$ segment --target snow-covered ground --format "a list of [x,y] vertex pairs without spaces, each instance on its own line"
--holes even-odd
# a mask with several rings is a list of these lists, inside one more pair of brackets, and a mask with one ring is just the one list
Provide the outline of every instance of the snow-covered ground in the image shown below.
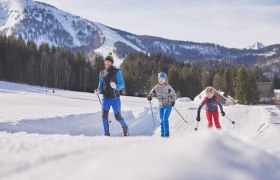
[[[112,137],[106,137],[102,136],[101,110],[99,101],[94,94],[57,90],[53,94],[50,88],[47,93],[45,88],[4,82],[0,82],[0,179],[15,180],[44,180],[61,179],[74,180],[79,179],[126,180],[137,179],[160,180],[203,179],[238,179],[242,180],[269,179],[280,179],[280,110],[273,106],[248,106],[238,105],[224,107],[228,118],[235,121],[235,126],[227,119],[221,116],[222,131],[208,130],[205,115],[201,116],[202,120],[198,127],[198,131],[193,130],[197,124],[195,118],[198,104],[186,98],[178,100],[176,107],[187,120],[188,124],[181,120],[176,111],[172,112],[170,121],[171,137],[167,139],[159,138],[159,129],[154,130],[150,107],[145,98],[122,97],[123,114],[130,128],[130,137],[126,138],[122,137],[122,129],[110,113],[111,125],[110,123]],[[157,117],[156,102],[153,99],[153,109]],[[159,127],[157,120],[155,125]]]

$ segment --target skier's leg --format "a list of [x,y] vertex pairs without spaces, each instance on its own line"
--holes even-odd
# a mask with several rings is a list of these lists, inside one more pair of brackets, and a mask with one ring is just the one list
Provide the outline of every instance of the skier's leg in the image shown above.
[[163,125],[164,122],[164,118],[163,120],[164,116],[164,108],[163,107],[159,107],[159,119],[161,127],[161,136],[164,137],[164,123]]
[[172,109],[172,108],[171,106],[167,106],[166,108],[165,106],[164,119],[163,117],[164,121],[164,135],[165,137],[169,137],[169,117],[171,113]]
[[119,96],[118,98],[113,98],[112,101],[112,107],[114,112],[115,118],[122,126],[123,127],[127,126],[121,114],[121,104]]
[[123,129],[124,135],[124,136],[128,136],[128,127],[126,123],[121,115],[121,104],[120,97],[116,97],[118,98],[113,98],[112,101],[112,105],[114,113],[116,119],[121,125]]
[[211,112],[206,112],[206,116],[208,121],[208,128],[212,128],[213,125],[212,120],[212,116]]
[[108,118],[110,107],[110,100],[106,98],[103,98],[102,107],[102,118],[104,130],[104,135],[109,136],[110,136],[109,126],[109,122]]
[[216,113],[213,113],[214,122],[217,129],[221,129],[221,128],[219,120],[219,112],[214,112]]

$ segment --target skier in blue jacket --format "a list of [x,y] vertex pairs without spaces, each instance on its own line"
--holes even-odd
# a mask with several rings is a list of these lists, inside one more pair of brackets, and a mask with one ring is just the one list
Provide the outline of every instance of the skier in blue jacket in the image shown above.
[[95,94],[99,95],[101,93],[103,94],[102,105],[102,116],[104,131],[104,135],[106,136],[110,136],[109,126],[109,122],[108,118],[110,107],[112,106],[116,120],[120,123],[123,129],[123,132],[124,136],[128,136],[128,127],[121,114],[121,107],[120,92],[124,87],[125,86],[121,71],[113,66],[114,61],[113,58],[112,53],[109,53],[106,57],[104,61],[105,67],[105,69],[100,72],[99,79],[98,89],[95,90]]

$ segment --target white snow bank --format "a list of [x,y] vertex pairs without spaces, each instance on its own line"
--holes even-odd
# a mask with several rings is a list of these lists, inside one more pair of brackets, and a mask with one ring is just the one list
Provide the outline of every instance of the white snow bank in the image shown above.
[[178,97],[177,102],[192,102],[192,100],[191,99],[187,97],[182,97],[184,98],[179,98]]
[[[159,128],[154,132],[153,121],[149,103],[145,98],[127,97],[122,97],[122,113],[129,126],[132,137],[126,138],[120,138],[122,130],[118,122],[114,120],[114,116],[110,112],[110,130],[113,137],[103,137],[100,104],[95,94],[56,90],[54,94],[50,91],[45,92],[45,88],[5,82],[0,81],[0,173],[0,179],[19,179],[23,180],[36,179],[86,179],[125,179],[149,179],[153,180],[162,179],[269,179],[280,179],[280,153],[280,111],[274,106],[249,106],[237,105],[224,107],[227,118],[220,117],[222,131],[218,133],[215,128],[211,130],[207,130],[207,123],[204,109],[201,113],[201,121],[198,125],[198,131],[193,131],[197,124],[195,119],[197,111],[197,104],[184,98],[176,102],[176,108],[189,123],[183,121],[176,111],[172,111],[170,119],[170,139],[159,138]],[[156,122],[156,127],[159,127],[157,106],[157,102],[153,100],[152,104]],[[233,120],[237,123],[232,125],[229,119]]]
[[165,139],[144,137],[132,138],[116,138],[96,137],[92,138],[80,137],[73,137],[66,135],[61,136],[56,135],[44,136],[28,134],[7,134],[1,133],[1,139],[8,141],[5,149],[0,148],[2,167],[0,173],[0,177],[4,177],[8,180],[19,179],[62,179],[72,180],[81,179],[85,180],[98,179],[114,180],[118,179],[127,180],[133,179],[137,180],[148,179],[146,180],[179,179],[269,179],[277,179],[280,177],[279,168],[280,164],[279,160],[264,152],[222,133],[221,134],[204,132],[176,138]]

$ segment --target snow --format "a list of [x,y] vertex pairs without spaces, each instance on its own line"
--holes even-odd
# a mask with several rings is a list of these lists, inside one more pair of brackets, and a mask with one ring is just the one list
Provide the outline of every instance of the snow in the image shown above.
[[[124,59],[120,59],[114,52],[114,46],[117,41],[123,42],[125,44],[140,52],[146,51],[147,48],[136,35],[127,34],[122,36],[116,31],[102,24],[93,22],[87,20],[63,11],[51,6],[30,0],[0,0],[0,31],[7,35],[13,34],[17,36],[21,35],[26,40],[33,38],[37,45],[39,45],[44,42],[53,45],[62,47],[66,46],[70,48],[83,47],[88,48],[92,51],[105,56],[110,52],[113,52],[113,58],[114,56],[116,66],[119,67]],[[224,55],[218,45],[210,45],[198,43],[184,42],[181,43],[163,40],[155,40],[149,47],[153,46],[157,49],[160,49],[168,54],[173,54],[180,55],[182,50],[193,50],[198,52],[206,57],[219,57]],[[42,17],[40,13],[38,17],[34,17],[39,22],[45,23],[49,26],[53,26],[54,30],[48,33],[36,33],[35,29],[30,35],[30,30],[23,27],[18,29],[19,25],[26,25],[20,22],[26,17],[26,13],[23,11],[25,7],[30,7],[30,13],[39,9],[54,16],[54,22],[58,23],[48,22],[42,22]],[[262,53],[257,52],[255,53],[244,53],[243,56],[249,56],[249,55],[270,57],[278,53],[274,50]],[[67,38],[68,39],[53,37],[53,32],[57,31],[65,33]],[[259,49],[265,47],[264,45],[258,42],[247,48],[250,49]],[[237,56],[228,54],[229,57],[233,58]],[[95,33],[99,34],[99,38],[96,38]],[[104,41],[99,43],[100,39]],[[97,46],[101,46],[98,49]]]
[[2,26],[6,23],[7,19],[7,17],[6,8],[4,6],[0,5],[0,26]]
[[141,49],[137,47],[128,41],[120,35],[115,31],[109,28],[102,24],[98,23],[95,23],[102,32],[104,37],[105,37],[105,41],[103,42],[102,46],[95,50],[94,50],[95,52],[104,56],[105,56],[110,52],[114,53],[113,54],[114,61],[116,66],[119,67],[123,61],[123,59],[118,58],[116,54],[114,52],[114,44],[119,41],[124,43],[129,46],[138,51],[141,51]]
[[[74,180],[79,179],[112,179],[116,180],[139,179],[163,180],[168,179],[280,179],[279,169],[280,165],[280,111],[274,106],[251,106],[237,105],[224,107],[228,118],[235,121],[235,126],[227,119],[221,116],[222,131],[208,130],[204,110],[202,111],[201,122],[198,127],[198,131],[193,131],[197,124],[195,120],[197,107],[197,103],[191,101],[187,98],[179,99],[176,104],[178,111],[189,121],[187,125],[176,112],[172,112],[170,120],[170,130],[171,136],[168,140],[159,137],[159,124],[156,120],[156,131],[154,131],[150,107],[145,98],[129,97],[121,97],[123,109],[122,113],[130,128],[131,137],[123,138],[120,126],[114,119],[112,112],[109,117],[113,121],[110,125],[112,137],[102,137],[101,111],[99,102],[96,96],[90,93],[73,92],[55,89],[55,93],[49,88],[18,84],[0,81],[0,166],[0,178],[5,180],[60,179]],[[158,115],[156,106],[157,102],[153,100],[152,104],[156,117]]]
[[[54,16],[56,20],[60,23],[64,30],[68,32],[73,40],[72,44],[69,45],[69,47],[80,47],[84,45],[90,45],[78,38],[78,33],[81,29],[75,29],[72,23],[74,22],[83,24],[79,26],[85,34],[85,36],[92,36],[90,29],[91,30],[98,30],[94,23],[68,13],[48,5],[40,3],[30,0],[15,0],[11,1],[5,0],[0,0],[1,4],[0,9],[0,16],[1,14],[0,23],[0,31],[4,31],[5,35],[10,35],[14,33],[13,31],[17,25],[25,18],[25,14],[24,9],[27,7],[32,7],[31,9],[35,10],[39,9],[44,11]],[[53,42],[47,34],[38,36],[34,39],[38,46],[42,43],[47,43],[51,45],[58,45],[57,42]],[[38,13],[39,17],[34,17],[38,22],[42,22],[42,14]],[[87,24],[90,28],[87,31],[83,29]],[[52,23],[50,22],[43,22],[46,23]]]
[[[79,40],[77,36],[78,32],[77,31],[79,30],[75,30],[72,23],[75,22],[80,22],[85,23],[91,27],[92,28],[97,30],[97,28],[94,23],[90,22],[85,19],[79,18],[81,17],[75,16],[73,15],[58,9],[51,6],[47,6],[44,4],[37,3],[35,4],[38,8],[43,9],[44,9],[53,15],[61,24],[64,29],[65,30],[70,34],[73,39],[73,47],[79,47],[85,45],[84,43]],[[49,44],[53,44],[53,42],[48,41],[47,37],[46,40],[40,40],[40,36],[38,39],[39,42],[48,42]],[[90,32],[85,32],[88,33]]]
[[6,35],[11,35],[12,33],[12,27],[13,27],[20,21],[24,18],[23,11],[25,6],[29,3],[32,3],[28,0],[15,0],[11,1],[5,0],[0,0],[0,5],[1,9],[0,14],[1,16],[0,31],[4,31]]
[[[42,137],[36,134],[26,134],[22,133],[13,135],[6,134],[3,138],[9,138],[9,144],[5,147],[15,151],[7,152],[4,157],[15,157],[13,158],[5,158],[14,168],[9,168],[1,169],[7,179],[106,179],[155,179],[209,179],[213,178],[228,179],[229,177],[233,179],[257,179],[276,178],[278,170],[279,164],[273,157],[264,152],[257,150],[251,146],[241,143],[237,140],[226,136],[223,141],[219,135],[214,133],[210,136],[203,133],[186,137],[167,140],[163,140],[144,137],[126,139],[120,138],[84,137],[54,136]],[[190,149],[190,144],[196,147]],[[36,157],[32,152],[37,152]],[[225,167],[232,167],[226,170]],[[18,163],[20,159],[23,163]],[[204,162],[199,163],[200,160]]]
[[182,98],[178,98],[177,101],[178,102],[191,102],[192,100],[190,98],[186,97]]
[[259,42],[257,42],[247,47],[246,49],[251,49],[256,50],[261,49],[265,47],[265,45]]
[[[85,38],[88,36],[92,36],[92,30],[97,30],[101,36],[105,37],[105,41],[103,42],[102,46],[96,49],[96,52],[105,56],[110,52],[114,52],[114,44],[118,41],[122,42],[133,48],[138,51],[142,50],[128,41],[123,37],[113,30],[101,24],[92,22],[89,21],[60,10],[51,6],[50,6],[29,0],[13,0],[15,1],[0,0],[1,4],[0,15],[1,15],[0,22],[0,31],[4,31],[7,36],[13,34],[13,29],[20,21],[24,19],[24,14],[23,10],[28,6],[31,6],[36,9],[42,9],[54,16],[56,20],[60,23],[64,30],[68,32],[73,40],[73,42],[68,46],[73,47],[89,46],[91,44],[87,44],[87,42],[83,42],[78,36],[80,30],[79,28],[82,28],[83,33],[86,33]],[[42,35],[35,38],[36,44],[47,43],[53,45],[57,45],[56,42],[52,42],[52,41],[48,35]],[[118,58],[116,54],[113,54],[115,61],[116,66],[119,67],[123,60],[123,59]],[[79,26],[77,30],[73,25],[73,22],[82,24],[84,27]],[[40,16],[35,18],[40,22],[42,21],[42,17]],[[90,29],[86,29],[89,25]]]
[[203,90],[203,91],[194,98],[194,102],[198,103],[199,105],[201,103],[206,95],[206,89]]

